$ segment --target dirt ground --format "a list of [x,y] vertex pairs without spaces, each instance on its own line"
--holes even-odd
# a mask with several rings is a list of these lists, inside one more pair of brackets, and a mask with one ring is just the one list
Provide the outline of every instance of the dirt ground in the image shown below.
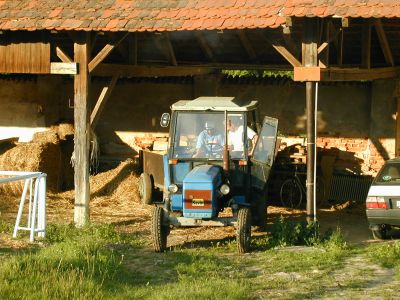
[[[91,221],[95,223],[114,223],[121,231],[138,234],[148,239],[150,245],[151,241],[150,232],[150,221],[152,206],[140,204],[137,188],[138,176],[133,162],[128,161],[122,163],[115,169],[91,177],[91,198],[90,209]],[[368,225],[365,214],[364,206],[360,204],[348,206],[349,202],[343,201],[344,205],[336,205],[330,208],[319,209],[317,215],[321,228],[322,233],[328,230],[334,230],[339,227],[346,240],[353,244],[368,243],[373,241]],[[185,228],[172,230],[167,243],[172,246],[193,247],[202,243],[215,243],[235,238],[234,227],[212,228],[203,228]],[[74,194],[72,190],[64,193],[48,193],[47,204],[47,224],[64,222],[69,223],[73,222],[73,208]],[[18,196],[2,195],[0,197],[0,218],[11,222],[15,220],[19,202]],[[305,219],[305,210],[294,210],[276,206],[269,206],[269,224],[272,224],[273,220],[281,216],[297,219]],[[18,244],[18,241],[13,241]]]

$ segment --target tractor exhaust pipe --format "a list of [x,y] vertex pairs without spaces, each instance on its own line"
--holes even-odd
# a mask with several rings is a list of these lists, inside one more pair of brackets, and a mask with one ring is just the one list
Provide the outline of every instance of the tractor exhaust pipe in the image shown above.
[[227,111],[225,110],[224,118],[225,120],[225,140],[223,152],[223,169],[228,175],[229,169],[229,159],[228,140],[228,126]]

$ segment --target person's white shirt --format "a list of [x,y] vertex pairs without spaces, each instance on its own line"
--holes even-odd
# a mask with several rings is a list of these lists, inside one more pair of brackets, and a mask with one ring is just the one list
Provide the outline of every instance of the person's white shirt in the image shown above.
[[[244,146],[243,125],[241,125],[234,131],[229,131],[228,138],[229,145],[231,145],[233,151],[244,151]],[[249,127],[247,127],[247,138],[253,140],[253,139],[256,135],[256,133]]]

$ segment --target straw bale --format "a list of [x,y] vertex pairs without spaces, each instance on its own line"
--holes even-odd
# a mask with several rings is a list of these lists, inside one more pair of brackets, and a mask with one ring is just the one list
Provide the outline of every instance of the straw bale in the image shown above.
[[[73,179],[74,175],[70,161],[73,150],[73,139],[74,129],[72,124],[63,123],[58,125],[53,126],[47,131],[35,133],[32,142],[28,143],[13,144],[11,147],[3,147],[0,152],[0,170],[27,171],[39,171],[47,174],[47,187],[49,191],[58,192],[62,189],[72,188],[74,183]],[[15,195],[22,193],[23,182],[12,182],[12,183],[0,185],[0,192]]]
[[31,141],[38,143],[51,143],[55,144],[59,143],[59,139],[60,140],[58,135],[57,128],[55,127],[53,127],[48,130],[42,132],[38,132],[33,135],[33,140]]
[[74,132],[74,128],[73,124],[67,123],[62,123],[58,125],[57,124],[56,129],[60,140],[64,140],[68,139],[68,137],[72,136],[73,138]]
[[[32,142],[30,143],[24,143],[18,144],[13,148],[6,151],[0,157],[0,170],[15,171],[39,171],[47,174],[47,188],[51,191],[58,191],[60,186],[61,156],[61,151],[59,143],[37,142]],[[0,191],[4,192],[8,194],[16,195],[22,193],[23,182],[19,181],[0,185]],[[42,140],[51,140],[51,135],[46,136],[39,136],[38,139]]]

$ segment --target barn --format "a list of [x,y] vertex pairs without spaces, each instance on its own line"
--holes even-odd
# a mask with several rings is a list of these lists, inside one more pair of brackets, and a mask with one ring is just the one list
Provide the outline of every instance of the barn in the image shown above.
[[[400,6],[394,1],[302,1],[292,0],[270,1],[251,0],[229,1],[194,1],[190,0],[168,1],[122,0],[108,1],[24,1],[0,1],[0,27],[1,33],[0,60],[0,115],[1,137],[4,141],[16,138],[20,143],[30,142],[35,134],[53,129],[60,136],[63,128],[73,135],[73,149],[66,143],[64,148],[48,150],[47,157],[62,156],[56,170],[52,159],[49,168],[49,181],[58,189],[63,181],[59,176],[71,179],[75,190],[75,223],[83,226],[89,219],[90,137],[96,136],[100,149],[100,162],[107,163],[136,157],[138,144],[143,145],[167,134],[159,125],[159,117],[178,99],[191,99],[201,96],[234,96],[258,100],[263,113],[280,119],[280,133],[283,142],[308,145],[306,153],[295,154],[307,164],[307,179],[313,178],[316,149],[332,160],[331,171],[361,175],[374,175],[385,160],[400,154],[399,90],[398,82]],[[73,150],[75,166],[71,174],[60,175],[59,170],[66,170]],[[311,202],[313,191],[309,188],[307,192],[307,212],[310,216],[314,209]]]

